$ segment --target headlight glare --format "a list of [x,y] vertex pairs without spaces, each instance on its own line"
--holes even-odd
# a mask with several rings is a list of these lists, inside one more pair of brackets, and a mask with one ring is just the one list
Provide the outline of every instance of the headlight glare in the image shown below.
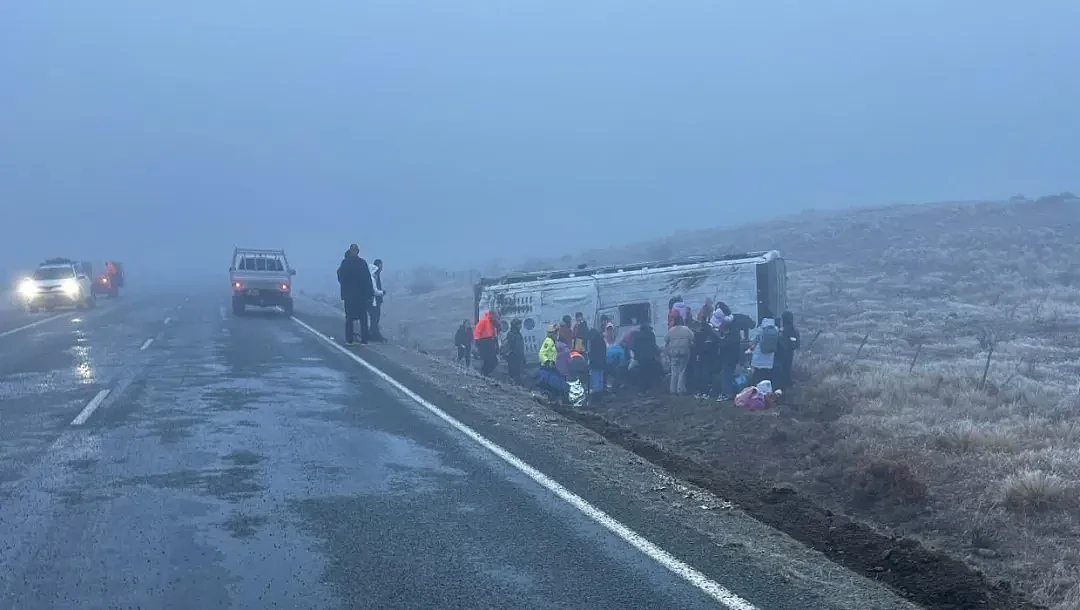
[[33,281],[29,279],[25,279],[18,285],[18,292],[22,297],[27,298],[34,296],[37,292],[37,287]]

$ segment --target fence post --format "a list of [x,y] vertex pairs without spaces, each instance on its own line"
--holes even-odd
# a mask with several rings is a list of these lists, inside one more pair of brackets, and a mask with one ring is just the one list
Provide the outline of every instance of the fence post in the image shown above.
[[910,365],[909,370],[909,374],[912,372],[914,367],[921,352],[922,343],[919,343]]
[[988,373],[995,345],[991,344],[989,348],[983,374],[980,382],[978,388],[980,391],[984,388]]
[[861,354],[862,351],[868,339],[870,333],[869,332],[864,335],[856,354],[852,360],[857,360]]

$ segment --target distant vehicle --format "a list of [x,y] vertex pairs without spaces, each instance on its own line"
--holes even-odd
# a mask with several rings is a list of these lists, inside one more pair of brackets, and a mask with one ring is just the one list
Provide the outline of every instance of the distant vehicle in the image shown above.
[[17,290],[21,305],[29,312],[36,312],[40,309],[52,310],[62,306],[73,306],[80,309],[93,307],[97,304],[92,289],[89,273],[92,269],[89,263],[79,262],[64,258],[46,259],[31,276],[21,281]]
[[777,250],[715,257],[695,257],[677,260],[563,270],[516,273],[497,278],[482,278],[474,288],[476,320],[484,310],[496,310],[502,318],[500,332],[505,333],[512,318],[522,318],[527,361],[535,362],[548,325],[576,312],[583,312],[591,325],[598,325],[601,315],[607,315],[616,327],[619,338],[645,320],[650,322],[661,345],[666,335],[669,298],[679,295],[696,313],[707,298],[727,303],[733,311],[759,318],[766,310],[777,316],[787,308],[786,265]]
[[230,282],[232,290],[232,308],[235,315],[244,315],[246,306],[273,307],[281,307],[287,316],[293,315],[292,278],[297,272],[290,267],[284,250],[271,250],[235,248],[230,271]]
[[111,298],[116,298],[119,294],[119,289],[124,286],[125,280],[122,263],[111,261],[106,261],[104,270],[96,276],[90,275],[94,278],[92,290],[95,295],[104,294]]

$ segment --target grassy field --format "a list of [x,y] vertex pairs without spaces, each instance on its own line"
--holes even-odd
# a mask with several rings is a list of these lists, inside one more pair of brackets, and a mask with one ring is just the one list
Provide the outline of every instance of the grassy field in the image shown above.
[[[530,263],[531,268],[776,248],[789,260],[789,298],[807,348],[798,356],[797,388],[775,412],[747,413],[714,403],[662,397],[622,399],[603,407],[603,416],[673,449],[717,466],[790,486],[830,509],[845,513],[882,530],[913,537],[961,559],[995,579],[1006,580],[1054,610],[1080,609],[1080,222],[1080,201],[1060,196],[1037,200],[892,206],[831,214],[808,212],[790,219],[748,227],[687,232],[654,242]],[[473,312],[469,277],[428,271],[416,277],[398,276],[399,286],[413,287],[418,294],[395,293],[386,305],[385,326],[398,341],[449,357],[454,327]]]

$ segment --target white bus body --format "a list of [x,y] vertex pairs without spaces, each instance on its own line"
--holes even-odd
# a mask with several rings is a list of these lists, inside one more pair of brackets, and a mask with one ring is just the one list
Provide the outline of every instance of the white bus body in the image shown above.
[[591,327],[595,327],[602,315],[607,315],[616,326],[619,337],[645,319],[653,326],[661,346],[666,333],[669,298],[680,295],[696,316],[706,298],[727,303],[733,312],[746,314],[757,319],[766,311],[778,316],[787,306],[785,263],[777,250],[716,257],[695,257],[670,261],[512,274],[498,278],[482,278],[475,286],[475,315],[478,320],[481,313],[490,309],[497,311],[502,319],[500,331],[503,337],[513,318],[522,318],[527,362],[536,362],[538,350],[548,325],[559,321],[564,316],[582,312]]

